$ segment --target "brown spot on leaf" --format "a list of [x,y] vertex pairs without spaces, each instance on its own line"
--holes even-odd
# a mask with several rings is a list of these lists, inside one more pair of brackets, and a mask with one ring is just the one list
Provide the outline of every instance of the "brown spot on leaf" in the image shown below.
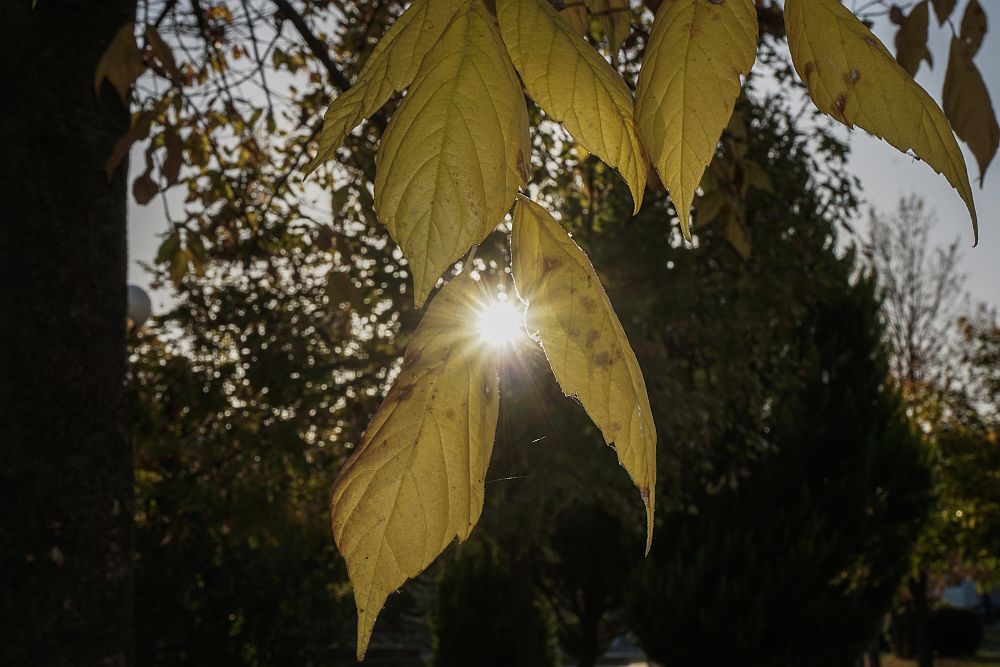
[[400,403],[406,401],[412,393],[414,385],[398,385],[393,393],[393,400]]
[[864,40],[869,46],[876,47],[877,45],[876,41],[870,37],[866,36],[865,35]]
[[844,111],[846,107],[846,95],[842,93],[838,95],[835,99],[834,105],[835,109],[835,115],[839,117],[840,120],[846,122],[844,115]]
[[407,356],[404,362],[404,367],[408,368],[415,364],[420,358],[420,352],[414,352]]
[[517,157],[516,164],[519,174],[524,182],[527,183],[529,179],[529,173],[526,165],[525,158],[522,151],[519,150]]
[[593,362],[596,366],[601,367],[610,367],[613,362],[613,356],[609,352],[605,351],[601,351],[594,356]]
[[851,68],[848,72],[843,73],[843,80],[848,86],[852,86],[860,79],[860,75],[859,71],[855,68]]
[[596,343],[599,337],[599,333],[595,330],[588,330],[585,339],[585,345],[588,349],[592,349]]
[[596,300],[589,296],[582,296],[580,301],[582,305],[586,312],[590,313],[594,312],[597,306]]
[[804,77],[808,83],[808,81],[813,73],[816,69],[816,65],[814,61],[810,61],[804,64]]
[[612,421],[609,425],[609,431],[613,434],[619,433],[622,427],[620,423]]
[[552,256],[547,256],[543,258],[543,273],[548,273],[548,272],[557,268],[561,265],[562,261],[558,257]]

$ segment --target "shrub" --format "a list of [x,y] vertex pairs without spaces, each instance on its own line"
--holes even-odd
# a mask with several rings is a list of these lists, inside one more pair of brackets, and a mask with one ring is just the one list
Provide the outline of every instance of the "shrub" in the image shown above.
[[975,612],[971,610],[945,606],[934,610],[929,620],[929,635],[932,649],[942,656],[953,657],[971,656],[976,653],[982,641],[984,632],[983,623]]

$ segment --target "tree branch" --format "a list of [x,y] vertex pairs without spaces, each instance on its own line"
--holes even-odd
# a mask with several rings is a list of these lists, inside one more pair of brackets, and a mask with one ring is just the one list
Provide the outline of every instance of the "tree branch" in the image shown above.
[[272,0],[274,4],[280,11],[282,16],[291,22],[316,57],[326,69],[331,83],[343,93],[347,91],[351,86],[350,82],[333,61],[325,43],[317,37],[303,17],[291,4],[288,0]]

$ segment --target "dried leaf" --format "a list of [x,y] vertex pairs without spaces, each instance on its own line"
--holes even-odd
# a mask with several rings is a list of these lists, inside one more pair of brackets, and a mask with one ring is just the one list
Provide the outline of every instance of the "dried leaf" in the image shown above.
[[1000,134],[996,114],[986,86],[966,43],[959,38],[952,38],[949,59],[942,96],[944,112],[958,137],[968,144],[977,161],[980,172],[980,187],[982,187],[984,175],[997,151]]
[[106,79],[112,84],[123,101],[127,101],[131,85],[147,68],[136,42],[134,32],[134,24],[130,21],[120,28],[100,59],[95,70],[94,79],[95,94],[99,95],[101,83]]
[[898,62],[911,76],[915,76],[921,61],[926,60],[929,66],[933,66],[932,56],[927,46],[929,15],[929,8],[927,0],[921,0],[905,18],[895,36],[896,56]]

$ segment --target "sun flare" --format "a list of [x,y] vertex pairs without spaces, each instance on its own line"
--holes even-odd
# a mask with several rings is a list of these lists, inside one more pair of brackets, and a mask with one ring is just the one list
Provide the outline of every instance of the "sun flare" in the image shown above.
[[510,347],[526,337],[526,333],[524,325],[524,311],[519,301],[515,299],[513,303],[502,294],[498,300],[487,304],[479,310],[476,322],[477,330],[480,340],[490,346],[495,348]]

